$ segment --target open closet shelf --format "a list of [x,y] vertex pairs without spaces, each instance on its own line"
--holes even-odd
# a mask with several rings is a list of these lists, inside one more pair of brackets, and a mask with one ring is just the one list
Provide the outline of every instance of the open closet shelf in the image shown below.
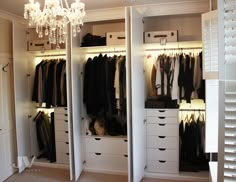
[[104,138],[115,139],[122,139],[127,140],[127,136],[113,136],[107,135],[103,136],[91,135],[86,135],[82,137],[87,138],[99,138],[104,139],[102,138],[106,139]]
[[34,164],[32,165],[37,166],[49,167],[58,168],[65,169],[69,169],[69,166],[65,164],[53,163],[48,162],[48,160],[44,159],[35,159]]
[[98,46],[84,47],[80,47],[80,51],[83,52],[85,52],[89,54],[93,54],[106,53],[117,53],[126,52],[126,49],[125,45],[114,45],[110,46]]
[[162,50],[167,49],[201,49],[202,47],[202,42],[200,41],[188,41],[184,42],[169,42],[165,44],[167,45],[162,45],[159,43],[145,43],[144,46],[145,50],[148,51]]

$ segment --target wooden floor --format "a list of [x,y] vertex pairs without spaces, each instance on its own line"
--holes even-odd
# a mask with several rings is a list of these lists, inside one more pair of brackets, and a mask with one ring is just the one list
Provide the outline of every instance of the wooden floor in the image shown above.
[[[16,174],[5,181],[8,182],[56,182],[69,182],[69,171],[64,169],[47,168],[43,167],[38,167],[38,166],[27,170],[21,174]],[[81,182],[128,182],[128,180],[127,176],[112,175],[102,174],[95,173],[83,172],[80,177],[78,181]],[[181,182],[179,181],[168,180],[158,179],[150,179],[146,178],[141,181],[142,182]],[[188,182],[186,181],[180,181],[183,182]]]

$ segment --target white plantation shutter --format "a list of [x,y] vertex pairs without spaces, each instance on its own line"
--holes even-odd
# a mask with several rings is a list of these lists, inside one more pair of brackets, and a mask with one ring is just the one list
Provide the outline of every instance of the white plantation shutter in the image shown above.
[[217,9],[216,11],[212,11],[204,14],[202,16],[202,30],[203,50],[203,61],[204,65],[203,70],[203,78],[206,79],[218,79],[218,22]]
[[231,182],[236,181],[236,0],[224,0],[224,14],[223,12],[224,20],[224,61],[224,105],[225,109],[224,112],[224,152],[223,150],[224,156],[224,164],[223,169],[224,167],[223,182]]

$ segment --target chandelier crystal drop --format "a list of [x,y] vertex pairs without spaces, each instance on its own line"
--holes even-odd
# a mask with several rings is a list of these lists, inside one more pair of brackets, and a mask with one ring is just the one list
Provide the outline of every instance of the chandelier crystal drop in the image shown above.
[[40,39],[44,36],[48,36],[50,44],[57,44],[58,49],[60,43],[65,43],[67,32],[67,24],[71,22],[72,32],[73,36],[76,37],[77,32],[80,32],[83,25],[83,19],[85,15],[85,4],[77,0],[71,4],[71,7],[68,6],[67,0],[64,0],[65,6],[64,8],[62,0],[45,0],[44,6],[43,10],[40,9],[40,5],[38,2],[34,2],[34,0],[29,0],[29,3],[25,4],[24,9],[24,18],[29,20],[29,27],[35,27]]

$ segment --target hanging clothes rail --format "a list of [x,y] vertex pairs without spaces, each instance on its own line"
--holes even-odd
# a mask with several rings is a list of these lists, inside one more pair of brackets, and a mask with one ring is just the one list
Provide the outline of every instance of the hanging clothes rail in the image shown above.
[[37,55],[36,58],[39,57],[55,57],[66,56],[66,54],[52,54],[50,55]]
[[179,109],[179,111],[205,111],[205,109]]
[[99,53],[104,54],[109,54],[122,53],[126,53],[126,50],[116,50],[112,51],[98,51],[92,52],[88,52],[88,54],[101,54]]
[[202,47],[188,47],[190,48],[184,47],[186,48],[148,48],[144,50],[149,51],[163,51],[168,50],[166,51],[173,50],[200,50],[198,49],[202,50]]

